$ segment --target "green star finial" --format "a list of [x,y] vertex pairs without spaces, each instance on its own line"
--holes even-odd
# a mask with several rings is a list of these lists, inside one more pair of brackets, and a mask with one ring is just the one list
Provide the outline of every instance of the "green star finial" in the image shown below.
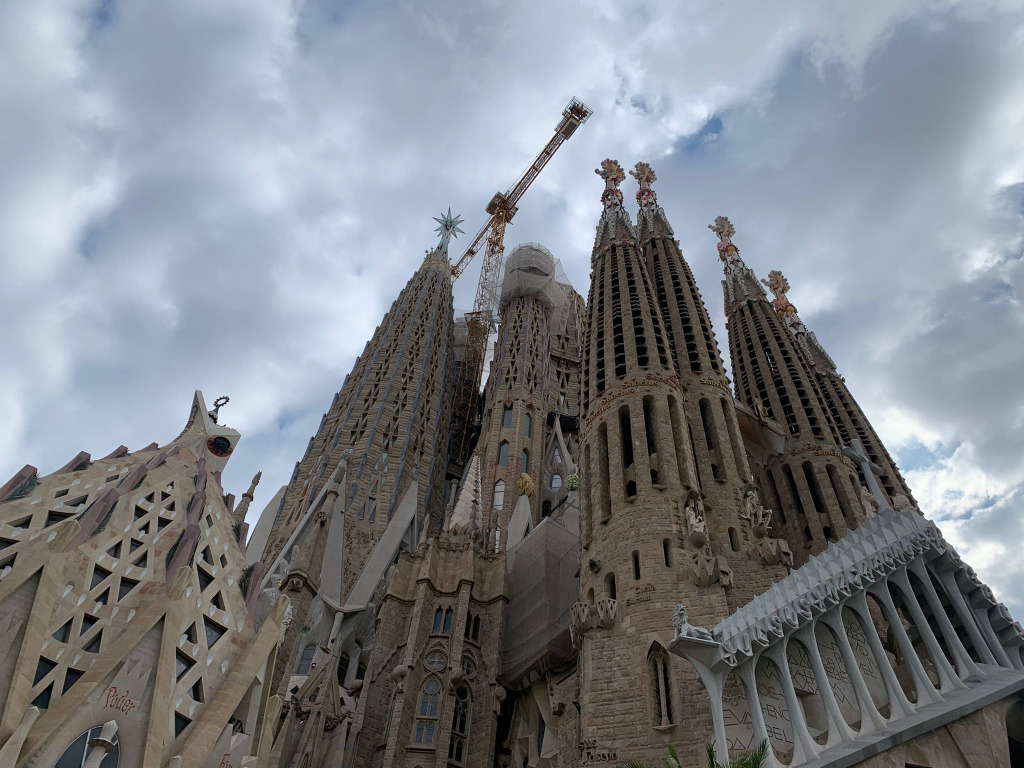
[[441,233],[441,237],[438,249],[440,253],[447,254],[448,246],[450,238],[460,233],[465,233],[458,227],[464,220],[458,215],[453,216],[449,207],[447,213],[440,217],[432,217],[441,225],[435,231]]

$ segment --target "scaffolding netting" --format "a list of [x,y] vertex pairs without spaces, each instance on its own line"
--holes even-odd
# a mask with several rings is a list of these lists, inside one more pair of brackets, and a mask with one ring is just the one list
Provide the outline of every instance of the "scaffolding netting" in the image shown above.
[[559,261],[544,247],[536,243],[526,243],[517,246],[510,252],[506,264],[501,290],[500,306],[501,312],[514,297],[531,296],[539,300],[548,309],[551,334],[558,335],[564,333],[567,321],[570,303],[570,290],[567,279]]
[[551,518],[546,518],[524,539],[508,551],[508,564],[510,587],[510,601],[505,610],[505,631],[501,662],[501,677],[513,687],[531,668],[552,669],[575,658],[569,634],[569,620],[572,606],[578,599],[579,540],[577,535]]

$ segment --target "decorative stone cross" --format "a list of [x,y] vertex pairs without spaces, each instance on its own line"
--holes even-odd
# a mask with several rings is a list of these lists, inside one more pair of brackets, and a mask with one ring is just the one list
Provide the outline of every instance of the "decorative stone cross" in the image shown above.
[[604,159],[599,169],[595,169],[595,173],[605,180],[605,189],[602,195],[602,201],[605,211],[621,210],[623,199],[623,193],[617,188],[625,178],[625,173],[617,161],[610,159]]
[[636,195],[636,198],[641,210],[654,210],[657,206],[657,196],[655,191],[651,187],[651,183],[656,181],[657,177],[649,164],[643,162],[639,162],[635,164],[635,169],[629,172],[638,182],[640,187]]
[[884,473],[881,467],[870,460],[860,440],[855,437],[850,444],[842,449],[845,455],[857,464],[872,494],[878,502],[880,513],[884,508],[892,509],[891,503],[880,487],[875,479],[875,474],[880,476]]

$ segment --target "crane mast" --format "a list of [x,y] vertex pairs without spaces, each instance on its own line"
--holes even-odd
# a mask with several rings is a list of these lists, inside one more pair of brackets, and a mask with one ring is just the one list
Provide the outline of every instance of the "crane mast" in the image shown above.
[[484,249],[484,255],[472,311],[466,314],[467,338],[463,359],[459,362],[453,407],[452,430],[449,447],[450,465],[460,468],[465,466],[473,446],[477,423],[476,414],[488,338],[496,323],[503,258],[505,229],[518,210],[519,201],[562,144],[591,116],[592,110],[580,101],[572,99],[566,107],[551,139],[515,183],[504,194],[496,193],[488,204],[486,210],[490,217],[472,240],[464,253],[452,266],[452,281],[459,277],[479,250]]

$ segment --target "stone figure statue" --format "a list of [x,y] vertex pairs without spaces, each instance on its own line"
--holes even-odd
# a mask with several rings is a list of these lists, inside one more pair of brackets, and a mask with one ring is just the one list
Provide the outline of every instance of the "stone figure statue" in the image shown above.
[[710,631],[704,628],[695,626],[689,623],[687,610],[684,605],[676,605],[674,613],[673,621],[675,629],[675,638],[690,638],[707,641],[714,641],[714,637]]
[[684,506],[684,521],[687,531],[689,543],[697,549],[702,549],[708,542],[704,505],[702,500],[698,494],[692,493]]
[[860,499],[866,518],[873,518],[877,513],[877,509],[878,505],[877,501],[866,487],[862,485],[860,492]]
[[897,493],[892,500],[892,506],[897,511],[906,511],[911,512],[915,511],[914,506],[906,495],[902,493]]

